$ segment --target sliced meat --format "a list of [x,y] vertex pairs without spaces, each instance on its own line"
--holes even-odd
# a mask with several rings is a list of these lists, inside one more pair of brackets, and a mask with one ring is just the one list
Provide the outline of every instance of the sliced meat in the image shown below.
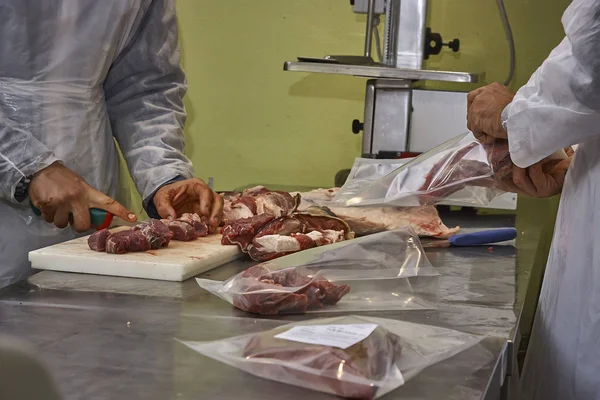
[[266,215],[260,215],[238,220],[224,226],[222,233],[221,243],[224,245],[237,245],[241,250],[245,252],[248,246],[260,228],[274,219],[274,216]]
[[271,191],[262,186],[244,190],[242,194],[238,196],[224,196],[224,201],[223,222],[227,224],[239,219],[251,217],[257,215],[265,214],[277,217],[288,215],[295,211],[300,201],[300,196],[291,196],[288,192],[278,191]]
[[88,244],[91,250],[101,252],[105,252],[106,250],[107,239],[111,233],[107,229],[103,229],[92,234],[88,239]]
[[209,229],[207,225],[198,214],[185,213],[177,220],[185,222],[193,226],[194,232],[196,238],[201,237],[207,236],[209,233]]
[[233,205],[232,203],[225,200],[223,210],[223,221],[225,224],[234,222],[235,221],[246,218],[250,218],[255,215],[244,203],[238,202]]
[[150,244],[144,235],[138,230],[127,230],[109,234],[106,244],[106,250],[108,253],[119,254],[123,254],[129,252],[137,252],[150,250],[151,248]]
[[159,234],[164,241],[163,246],[167,246],[172,238],[173,234],[170,230],[166,224],[157,219],[151,219],[149,223],[153,227],[157,234]]
[[333,243],[339,241],[353,238],[353,233],[347,224],[341,219],[322,214],[318,215],[303,213],[294,213],[294,214],[275,219],[263,226],[255,235],[251,243],[246,249],[251,258],[257,261],[266,261],[309,248]]
[[194,227],[190,224],[186,222],[177,220],[161,220],[168,228],[173,235],[171,239],[178,241],[190,241],[196,239],[196,233]]
[[[344,349],[329,346],[309,344],[282,339],[274,337],[290,328],[286,327],[256,334],[250,339],[241,354],[249,361],[256,359],[264,361],[257,362],[255,367],[260,369],[259,375],[268,376],[275,381],[290,382],[291,378],[299,384],[304,382],[307,387],[346,398],[359,399],[374,399],[380,388],[372,382],[383,382],[389,371],[393,370],[402,353],[401,338],[378,326],[366,339]],[[315,370],[319,373],[310,372]]]
[[110,234],[107,240],[106,245],[106,249],[107,253],[116,254],[124,254],[128,252],[128,248],[130,243],[130,238],[127,233],[131,231],[124,231]]
[[258,196],[258,195],[270,192],[266,187],[262,186],[255,186],[255,187],[244,189],[241,196]]
[[321,277],[314,278],[301,274],[293,267],[271,272],[264,265],[257,265],[238,275],[230,285],[233,296],[233,305],[238,308],[253,313],[264,315],[272,315],[290,313],[303,313],[310,309],[320,309],[327,305],[334,305],[351,290],[348,285],[337,285]]
[[159,220],[155,219],[152,219],[147,223],[140,224],[132,228],[132,230],[139,231],[149,242],[150,246],[153,250],[168,246],[173,234],[165,224]]
[[129,237],[130,241],[126,251],[131,252],[138,252],[147,251],[151,249],[151,245],[147,239],[140,231],[136,231],[130,230],[131,231],[126,231]]
[[[492,144],[482,144],[478,142],[472,142],[457,150],[446,155],[434,165],[425,178],[425,182],[419,190],[426,193],[418,197],[422,204],[432,204],[457,192],[468,186],[494,187],[496,179],[508,178],[512,173],[512,164],[507,141],[498,141]],[[485,158],[487,162],[482,161]]]

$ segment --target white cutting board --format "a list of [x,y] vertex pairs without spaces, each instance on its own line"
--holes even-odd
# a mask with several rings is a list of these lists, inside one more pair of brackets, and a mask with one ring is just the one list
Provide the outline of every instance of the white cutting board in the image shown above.
[[[237,246],[227,246],[221,245],[221,234],[214,234],[188,242],[171,241],[167,247],[146,252],[127,253],[120,255],[96,252],[89,249],[86,237],[76,239],[33,251],[29,253],[29,259],[34,269],[38,269],[92,274],[151,279],[180,282],[244,256]],[[110,231],[122,230],[121,227]]]

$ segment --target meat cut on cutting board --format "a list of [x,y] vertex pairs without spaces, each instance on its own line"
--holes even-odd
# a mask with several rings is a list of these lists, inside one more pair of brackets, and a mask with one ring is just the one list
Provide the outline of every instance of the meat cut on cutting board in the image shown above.
[[[38,269],[126,277],[140,278],[171,281],[182,281],[244,256],[237,246],[221,246],[221,235],[217,233],[188,242],[171,241],[168,247],[150,251],[121,254],[100,253],[90,250],[87,241],[88,236],[29,252],[29,258],[33,268]],[[129,228],[116,228],[115,231]]]
[[435,207],[431,206],[403,207],[384,206],[354,207],[331,206],[327,204],[339,189],[333,188],[329,189],[319,189],[304,193],[300,193],[302,201],[297,209],[301,211],[313,206],[318,206],[324,202],[330,211],[340,218],[346,221],[358,237],[386,230],[392,230],[410,226],[419,237],[428,237],[447,238],[459,231],[460,227],[449,228],[442,221]]

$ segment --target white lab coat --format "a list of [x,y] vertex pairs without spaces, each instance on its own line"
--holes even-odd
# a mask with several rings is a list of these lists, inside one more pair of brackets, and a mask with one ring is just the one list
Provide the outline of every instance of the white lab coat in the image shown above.
[[600,399],[600,0],[575,0],[563,15],[566,37],[518,93],[503,114],[508,134],[511,156],[515,164],[521,167],[529,166],[559,149],[578,144],[575,157],[568,172],[563,190],[553,239],[523,372],[521,398],[525,400],[587,400]]
[[174,0],[0,0],[0,232],[0,288],[32,273],[26,256],[28,251],[72,238],[76,235],[70,228],[60,230],[31,213],[27,200],[20,204],[13,198],[19,181],[58,160],[79,174],[93,187],[111,196],[116,196],[118,173],[117,153],[113,138],[118,141],[138,190],[144,199],[149,199],[158,187],[174,178],[188,178],[193,176],[193,167],[184,154],[183,124],[186,116],[182,100],[186,90],[185,75],[181,71]]

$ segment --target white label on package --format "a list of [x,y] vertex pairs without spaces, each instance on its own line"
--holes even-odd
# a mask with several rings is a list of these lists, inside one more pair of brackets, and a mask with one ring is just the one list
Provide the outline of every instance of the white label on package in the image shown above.
[[334,324],[330,325],[317,325],[297,326],[275,336],[276,338],[310,344],[329,346],[346,349],[368,337],[374,330],[378,326],[375,324]]

